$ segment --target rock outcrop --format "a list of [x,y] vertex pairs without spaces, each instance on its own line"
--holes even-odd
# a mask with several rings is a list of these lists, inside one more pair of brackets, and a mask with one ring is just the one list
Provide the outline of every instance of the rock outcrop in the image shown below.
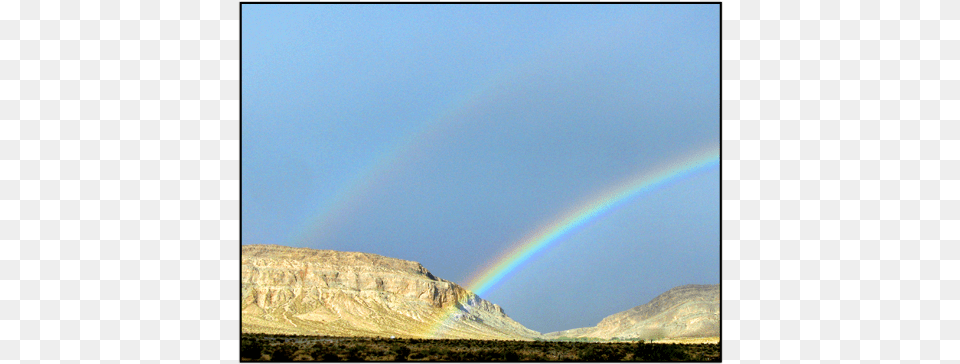
[[500,307],[483,299],[454,283],[434,276],[419,263],[365,253],[295,248],[272,245],[244,245],[241,251],[241,326],[244,333],[274,333],[343,336],[434,338],[517,339],[528,340],[540,337],[540,333],[528,329],[508,317]]
[[719,337],[720,317],[720,298],[719,285],[686,285],[674,288],[656,297],[646,304],[608,316],[594,327],[582,328],[544,334],[544,338],[553,339],[564,337],[569,338],[594,338],[603,339],[620,338],[654,340],[668,338],[707,337]]

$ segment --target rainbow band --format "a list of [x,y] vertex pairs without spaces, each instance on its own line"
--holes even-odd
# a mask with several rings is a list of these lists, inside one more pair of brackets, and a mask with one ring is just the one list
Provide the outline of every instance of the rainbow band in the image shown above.
[[[497,259],[497,263],[477,276],[467,285],[469,290],[478,295],[483,295],[504,279],[509,274],[531,259],[536,253],[557,242],[577,228],[597,219],[604,214],[640,195],[647,193],[696,173],[719,165],[719,153],[715,149],[674,164],[661,170],[634,178],[624,185],[584,206],[570,212],[553,224],[541,229],[534,234],[519,242],[513,250]],[[452,305],[446,317],[431,327],[426,336],[435,337],[444,324],[449,321],[457,305]]]
[[500,259],[498,263],[474,279],[469,285],[469,289],[479,295],[484,294],[508,274],[530,259],[534,254],[562,238],[573,230],[597,218],[606,212],[641,194],[651,191],[699,171],[719,164],[719,158],[717,152],[712,152],[705,156],[682,162],[652,174],[643,175],[638,178],[632,180],[623,187],[619,188],[584,206],[573,211],[555,223],[539,231],[530,237],[520,242],[518,247]]
[[341,185],[336,194],[324,201],[306,226],[289,240],[288,245],[312,243],[320,239],[321,235],[330,231],[336,219],[352,213],[360,202],[363,195],[386,183],[387,178],[397,171],[402,170],[405,164],[414,161],[418,151],[429,146],[431,141],[440,138],[443,131],[453,125],[462,115],[480,103],[489,92],[491,86],[485,85],[470,92],[460,100],[453,103],[417,130],[402,137],[400,141],[377,156],[355,173],[351,179]]
[[[447,128],[455,128],[464,115],[468,115],[471,109],[496,100],[514,91],[509,86],[522,76],[540,68],[543,62],[555,59],[558,55],[554,53],[582,36],[582,32],[572,32],[565,37],[533,51],[528,60],[505,66],[505,68],[491,75],[470,90],[466,90],[432,117],[426,119],[420,127],[404,136],[400,141],[370,160],[357,171],[353,173],[353,177],[336,188],[336,193],[324,200],[312,214],[305,227],[288,237],[286,245],[295,246],[305,244],[312,246],[323,240],[323,236],[333,230],[338,218],[350,215],[359,205],[364,195],[385,185],[387,181],[395,172],[403,169],[404,164],[414,161],[417,152],[426,148],[435,140],[442,138]],[[626,20],[611,22],[605,20],[584,29],[609,29],[616,30],[620,27],[631,23]]]

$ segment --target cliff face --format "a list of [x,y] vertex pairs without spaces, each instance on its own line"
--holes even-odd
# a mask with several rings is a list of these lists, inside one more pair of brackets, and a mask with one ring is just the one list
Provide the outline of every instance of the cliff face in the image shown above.
[[436,277],[418,263],[371,254],[285,247],[272,245],[247,245],[242,247],[241,268],[241,320],[243,332],[276,333],[345,336],[375,336],[507,339],[536,339],[540,334],[526,328],[509,318],[500,307],[482,299],[456,284]]
[[544,334],[545,338],[574,337],[586,337],[608,339],[615,337],[622,338],[637,338],[649,340],[663,338],[704,337],[718,337],[720,324],[719,313],[720,294],[718,285],[687,285],[674,288],[658,296],[646,304],[606,317],[594,327],[582,328]]

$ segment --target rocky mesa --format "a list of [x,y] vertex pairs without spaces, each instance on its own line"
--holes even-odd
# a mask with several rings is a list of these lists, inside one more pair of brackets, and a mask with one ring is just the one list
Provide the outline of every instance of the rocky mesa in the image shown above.
[[668,338],[719,337],[720,319],[720,296],[719,285],[684,285],[669,290],[643,305],[608,316],[599,322],[595,327],[581,328],[544,334],[544,338],[550,339],[567,338],[588,338],[609,339],[613,338],[654,340]]
[[508,317],[500,307],[483,299],[454,283],[434,276],[419,263],[365,253],[295,248],[272,245],[243,245],[241,255],[241,324],[243,333],[275,333],[312,335],[425,338],[513,339],[530,340],[541,337],[540,333],[530,330]]

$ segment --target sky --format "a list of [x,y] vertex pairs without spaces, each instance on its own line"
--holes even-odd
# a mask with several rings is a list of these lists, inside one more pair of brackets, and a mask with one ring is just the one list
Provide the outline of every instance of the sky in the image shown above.
[[[437,276],[469,288],[470,283],[534,233],[646,173],[676,165],[703,151],[719,152],[720,100],[719,4],[665,4],[455,5],[445,4],[243,4],[241,28],[242,244],[268,244],[371,253],[418,262]],[[507,315],[527,327],[543,333],[595,325],[604,317],[645,303],[666,290],[683,284],[718,284],[720,271],[720,175],[716,166],[677,179],[627,200],[544,246],[480,296],[503,307]]]

